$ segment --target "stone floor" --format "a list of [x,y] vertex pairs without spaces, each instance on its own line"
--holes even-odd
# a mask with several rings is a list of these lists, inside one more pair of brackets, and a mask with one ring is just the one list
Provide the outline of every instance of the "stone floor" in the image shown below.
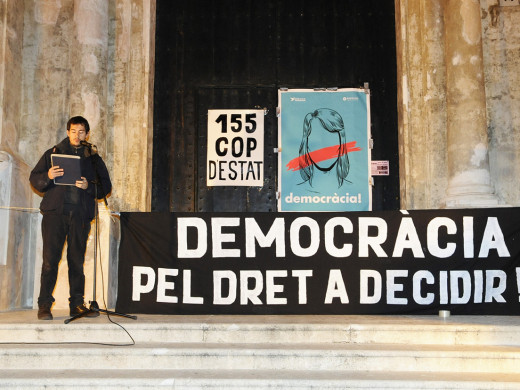
[[[137,314],[137,323],[191,323],[196,322],[207,323],[239,323],[243,324],[266,323],[283,323],[314,324],[349,324],[353,323],[360,324],[438,325],[442,324],[461,325],[475,325],[520,326],[520,316],[450,316],[446,318],[429,315],[419,316],[415,315],[245,315],[155,315]],[[15,311],[0,312],[0,324],[19,324],[46,323],[37,319],[37,310],[19,310]],[[49,322],[63,321],[69,318],[67,310],[53,310],[54,320]],[[94,318],[83,318],[79,321],[98,323],[107,322],[107,316],[103,314]],[[117,322],[126,323],[136,322],[135,320],[113,315],[110,317]]]
[[35,309],[0,313],[0,387],[8,389],[93,388],[142,389],[164,387],[174,389],[386,389],[466,389],[520,389],[520,316],[452,316],[445,318],[437,316],[314,316],[255,316],[209,315],[204,316],[138,315],[136,320],[103,314],[95,318],[80,318],[66,325],[68,311],[54,310],[54,321],[39,321]]

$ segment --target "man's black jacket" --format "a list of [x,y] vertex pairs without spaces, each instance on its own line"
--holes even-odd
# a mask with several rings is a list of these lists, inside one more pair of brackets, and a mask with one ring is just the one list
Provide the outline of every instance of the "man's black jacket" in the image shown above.
[[[43,194],[43,199],[40,205],[40,209],[42,213],[51,212],[62,212],[66,191],[70,190],[67,186],[59,185],[55,185],[53,180],[49,179],[48,172],[51,167],[51,154],[65,154],[74,155],[74,149],[70,143],[69,139],[66,138],[54,147],[46,151],[35,166],[30,175],[30,182],[37,191]],[[102,199],[111,192],[112,187],[107,168],[101,157],[97,154],[91,154],[90,148],[84,147],[77,149],[81,153],[80,157],[81,175],[87,179],[89,187],[85,190],[80,190],[80,203],[87,219],[92,220],[95,215],[95,182],[99,179],[97,187],[97,198]]]

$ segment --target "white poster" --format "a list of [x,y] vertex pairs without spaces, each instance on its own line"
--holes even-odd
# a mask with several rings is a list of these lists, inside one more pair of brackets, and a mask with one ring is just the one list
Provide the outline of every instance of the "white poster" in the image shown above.
[[264,110],[208,110],[207,163],[207,186],[263,186],[264,156]]

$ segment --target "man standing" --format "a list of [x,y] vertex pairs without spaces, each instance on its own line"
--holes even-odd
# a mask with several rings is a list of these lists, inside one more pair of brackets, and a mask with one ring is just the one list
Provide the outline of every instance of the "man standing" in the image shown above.
[[[56,284],[59,262],[61,258],[64,244],[67,239],[67,257],[70,298],[69,296],[70,317],[89,311],[84,302],[85,277],[83,270],[86,246],[92,220],[95,216],[95,198],[102,199],[112,190],[111,181],[105,164],[89,143],[86,142],[90,129],[88,121],[80,116],[74,116],[67,123],[67,137],[58,144],[45,152],[30,174],[30,182],[35,189],[44,195],[40,207],[43,216],[42,221],[43,255],[40,292],[38,300],[38,320],[52,320],[51,308],[54,301],[52,294]],[[81,178],[71,185],[56,185],[54,179],[64,176],[64,169],[57,165],[52,166],[51,154],[75,155],[80,157]],[[88,315],[97,316],[99,312],[92,312]]]

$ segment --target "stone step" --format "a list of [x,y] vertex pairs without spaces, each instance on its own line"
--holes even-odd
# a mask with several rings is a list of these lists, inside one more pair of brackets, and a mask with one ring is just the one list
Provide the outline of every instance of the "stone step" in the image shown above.
[[95,388],[131,389],[165,387],[180,389],[206,388],[211,389],[470,389],[520,389],[520,317],[454,316],[444,319],[434,316],[169,316],[139,315],[137,320],[102,314],[95,318],[82,318],[65,325],[66,311],[54,311],[54,321],[38,321],[34,310],[0,313],[0,388]]
[[196,367],[201,369],[230,370],[234,369],[257,370],[386,371],[420,372],[509,373],[520,374],[520,348],[503,346],[451,346],[384,344],[250,344],[176,343],[141,343],[133,346],[119,347],[86,344],[4,345],[0,346],[0,366],[4,369],[24,369],[28,367],[35,367],[51,370],[57,367],[64,369],[74,369],[78,367],[87,367],[93,370],[100,370],[106,368],[137,370],[147,367],[157,369],[173,369],[184,370]]
[[309,343],[398,344],[431,345],[497,345],[520,346],[520,317],[464,316],[454,316],[444,319],[434,316],[180,316],[140,315],[136,321],[118,316],[109,316],[112,320],[122,325],[124,329],[110,322],[105,314],[95,318],[81,318],[64,325],[64,320],[68,318],[65,311],[55,311],[53,321],[38,321],[34,310],[13,313],[0,313],[0,342],[22,341],[27,342],[75,342],[130,343],[133,339],[138,343],[157,343],[161,342],[184,343],[244,343],[271,344],[288,343],[292,344]]
[[465,373],[399,372],[317,371],[299,371],[233,370],[80,370],[39,370],[29,369],[27,370],[1,370],[0,385],[1,389],[39,389],[62,388],[87,389],[146,389],[155,388],[232,390],[277,389],[296,389],[301,390],[314,389],[369,389],[373,390],[394,389],[431,389],[446,390],[451,389],[478,390],[518,390],[520,381],[520,375],[508,374],[471,374]]

